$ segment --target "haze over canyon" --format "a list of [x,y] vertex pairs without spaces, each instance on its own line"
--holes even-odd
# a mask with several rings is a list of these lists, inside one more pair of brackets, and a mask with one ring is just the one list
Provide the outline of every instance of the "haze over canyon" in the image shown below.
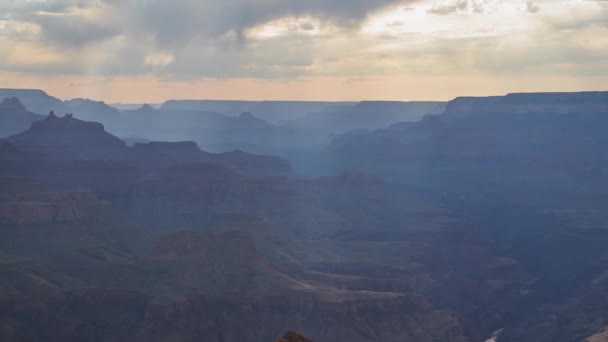
[[448,102],[316,102],[168,101],[159,106],[143,105],[120,107],[85,99],[62,101],[40,90],[2,89],[0,95],[0,232],[0,339],[4,341],[276,341],[286,330],[298,331],[314,341],[481,341],[491,338],[500,341],[602,341],[608,322],[606,183],[608,166],[608,92],[510,94],[505,96],[455,99]]
[[608,53],[608,0],[0,0],[0,342],[608,342]]

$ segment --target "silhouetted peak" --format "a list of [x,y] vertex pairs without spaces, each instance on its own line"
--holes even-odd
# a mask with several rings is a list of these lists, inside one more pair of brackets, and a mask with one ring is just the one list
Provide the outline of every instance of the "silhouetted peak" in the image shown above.
[[90,123],[76,119],[74,117],[72,113],[67,113],[62,117],[56,115],[54,111],[51,111],[47,117],[43,122],[57,122],[57,123],[61,122],[74,121],[82,124],[83,125],[88,124],[92,124],[89,126],[96,125],[102,125],[97,123],[92,122]]
[[78,111],[87,110],[94,110],[113,111],[117,111],[117,109],[108,105],[103,101],[97,101],[89,99],[80,98],[76,98],[65,102],[69,107],[73,109]]
[[76,119],[72,113],[67,113],[62,117],[56,115],[52,110],[46,118],[46,119],[33,123],[32,129],[37,130],[69,130],[85,132],[105,132],[104,126],[100,123],[96,122],[90,122]]
[[244,112],[240,114],[240,118],[249,119],[254,119],[255,117],[252,113],[248,112]]
[[5,98],[0,105],[0,109],[11,110],[22,111],[26,111],[25,107],[18,98],[14,97],[12,98]]
[[54,159],[78,160],[83,159],[122,159],[128,154],[128,150],[122,140],[106,132],[102,123],[84,121],[76,118],[69,112],[61,118],[53,114],[44,119],[33,123],[30,129],[10,137],[8,141],[21,150]]
[[140,111],[156,111],[156,108],[148,104],[144,104],[138,109],[136,110]]

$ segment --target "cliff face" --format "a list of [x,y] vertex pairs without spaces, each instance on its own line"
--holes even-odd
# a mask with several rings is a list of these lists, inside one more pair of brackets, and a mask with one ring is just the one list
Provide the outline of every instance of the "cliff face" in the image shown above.
[[581,93],[551,93],[511,94],[504,96],[474,98],[470,97],[457,98],[448,103],[445,113],[451,115],[467,115],[483,113],[487,115],[498,114],[549,114],[556,115],[571,114],[594,113],[605,113],[608,109],[608,92],[583,92]]
[[95,219],[95,213],[103,207],[92,192],[74,192],[56,191],[49,189],[42,184],[26,178],[0,177],[0,184],[3,188],[0,192],[0,223],[5,224],[24,226],[32,224],[45,225],[60,223],[75,222],[87,219]]
[[539,185],[545,181],[556,181],[564,175],[556,175],[557,168],[565,168],[575,173],[593,172],[589,169],[608,160],[605,150],[608,143],[602,131],[608,126],[606,93],[576,94],[516,94],[503,97],[474,99],[464,98],[457,99],[450,103],[444,114],[429,118],[419,123],[395,125],[387,129],[370,132],[352,133],[335,139],[332,152],[339,164],[344,162],[344,168],[353,168],[381,173],[392,181],[399,182],[410,179],[415,182],[429,184],[437,173],[446,172],[444,180],[454,175],[475,183],[480,180],[471,177],[481,177],[492,183],[492,175],[507,172],[499,181],[517,180]]
[[[470,327],[479,328],[484,321],[489,323],[487,330],[504,328],[500,341],[560,341],[583,340],[604,326],[606,314],[599,309],[594,319],[578,311],[591,306],[580,297],[607,270],[595,260],[605,260],[606,254],[598,242],[608,238],[604,229],[606,203],[601,192],[608,180],[604,171],[608,163],[608,141],[604,133],[608,128],[608,92],[568,94],[515,94],[502,97],[482,98],[462,98],[452,101],[444,114],[428,118],[418,123],[405,123],[372,132],[355,132],[335,139],[332,156],[345,168],[377,173],[402,189],[425,193],[439,200],[448,208],[472,218],[478,232],[476,238],[466,235],[472,242],[481,237],[489,239],[449,253],[449,259],[439,263],[467,265],[466,259],[477,254],[482,261],[480,246],[492,247],[508,259],[482,267],[484,271],[462,268],[438,283],[450,284],[450,290],[439,286],[439,292],[430,297],[450,301]],[[603,284],[591,297],[603,301]],[[442,295],[452,291],[458,295],[448,299]],[[445,241],[445,246],[457,246],[455,242]],[[532,315],[521,318],[519,313]],[[497,315],[490,319],[489,312]]]

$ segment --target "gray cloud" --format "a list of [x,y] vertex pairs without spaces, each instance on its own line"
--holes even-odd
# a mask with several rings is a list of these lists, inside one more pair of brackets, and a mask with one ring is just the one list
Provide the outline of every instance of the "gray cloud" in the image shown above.
[[[81,45],[118,35],[121,31],[128,34],[152,35],[160,47],[172,47],[184,44],[198,37],[216,37],[233,31],[242,38],[243,30],[270,20],[290,15],[299,16],[310,15],[342,25],[355,25],[365,18],[370,11],[398,2],[398,0],[336,0],[332,1],[320,0],[267,0],[263,1],[249,0],[214,1],[186,0],[68,0],[22,1],[0,0],[0,7],[9,17],[37,24],[42,27],[45,37],[67,45]],[[99,8],[97,7],[109,7],[114,10],[114,17],[109,19],[111,23],[91,23],[68,12],[73,9]]]
[[195,37],[215,37],[234,32],[237,36],[242,37],[243,30],[277,18],[288,16],[313,16],[345,26],[356,25],[368,15],[370,11],[401,1],[395,0],[335,0],[331,1],[321,0],[269,0],[261,1],[241,0],[219,1],[179,0],[168,1],[160,0],[126,1],[121,0],[105,0],[104,4],[112,6],[120,13],[128,13],[128,18],[125,24],[135,31],[142,32],[153,35],[160,47],[170,47],[186,43]]
[[526,3],[526,11],[530,13],[537,13],[540,9],[539,5],[537,4],[532,0],[527,0]]
[[[161,68],[162,72],[172,76],[185,78],[205,76],[210,77],[262,76],[270,77],[290,75],[312,63],[312,41],[297,33],[315,30],[315,24],[304,21],[293,28],[293,34],[263,42],[248,42],[245,33],[247,29],[272,20],[288,16],[304,17],[308,16],[343,27],[354,28],[372,11],[404,0],[307,0],[233,0],[227,1],[205,0],[65,0],[29,1],[0,0],[0,7],[9,19],[32,24],[40,28],[39,44],[64,49],[69,53],[78,54],[83,47],[121,37],[122,42],[105,47],[99,52],[108,56],[95,67],[98,72],[110,74],[132,74],[159,71],[157,66],[143,63],[149,54],[159,51],[171,54],[174,61]],[[40,65],[46,72],[80,72],[87,66],[78,62],[68,65]],[[36,65],[27,65],[28,71]],[[95,20],[90,17],[97,13]]]
[[[466,40],[429,38],[418,48],[401,41],[405,36],[385,38],[381,37],[361,37],[357,29],[370,13],[385,6],[401,3],[413,3],[416,7],[415,0],[223,0],[62,0],[30,1],[0,0],[0,12],[10,24],[0,31],[0,40],[16,42],[29,41],[66,56],[62,59],[46,59],[44,63],[12,64],[1,59],[11,51],[4,51],[0,41],[0,69],[33,73],[58,73],[112,75],[156,74],[164,78],[186,80],[204,77],[215,78],[249,77],[260,78],[288,78],[311,74],[324,76],[357,75],[371,76],[398,71],[409,73],[445,74],[458,71],[500,73],[563,71],[566,67],[568,72],[585,71],[584,64],[593,66],[600,72],[606,72],[606,49],[599,46],[578,44],[576,30],[607,25],[608,12],[582,18],[571,16],[561,17],[547,23],[547,29],[536,36],[528,33],[523,41],[534,40],[534,45],[520,47],[521,40],[513,39],[513,46],[507,45],[509,35],[487,38],[471,37]],[[479,0],[452,0],[439,2],[427,11],[439,15],[482,12],[488,2]],[[284,17],[298,17],[281,35],[262,39],[248,38],[248,29]],[[543,16],[547,2],[522,0],[520,10],[535,13],[543,9],[534,19]],[[406,28],[410,22],[399,19],[384,24],[388,28]],[[315,36],[309,33],[327,26],[333,27],[331,31]],[[20,27],[18,23],[36,26],[40,31],[27,34],[29,29]],[[404,48],[393,51],[383,51],[386,46]],[[435,21],[459,18],[436,17]],[[488,6],[487,13],[491,14],[492,8]]]
[[447,15],[455,13],[459,11],[464,11],[468,9],[469,4],[469,0],[455,0],[454,2],[448,3],[437,4],[427,11],[430,13],[438,15]]
[[81,16],[68,14],[58,14],[54,15],[38,14],[34,14],[31,20],[43,28],[42,31],[43,39],[49,42],[58,44],[61,46],[78,47],[111,38],[121,34],[119,27],[113,26],[109,22],[102,23],[92,22]]

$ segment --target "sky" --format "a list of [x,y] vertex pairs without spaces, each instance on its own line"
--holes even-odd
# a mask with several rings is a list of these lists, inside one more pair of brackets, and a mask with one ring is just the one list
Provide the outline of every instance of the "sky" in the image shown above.
[[137,103],[158,103],[171,98],[270,100],[447,100],[460,95],[496,95],[510,92],[608,90],[608,0],[251,0],[0,0],[0,87],[44,89],[51,94],[63,98],[85,97],[110,102]]

